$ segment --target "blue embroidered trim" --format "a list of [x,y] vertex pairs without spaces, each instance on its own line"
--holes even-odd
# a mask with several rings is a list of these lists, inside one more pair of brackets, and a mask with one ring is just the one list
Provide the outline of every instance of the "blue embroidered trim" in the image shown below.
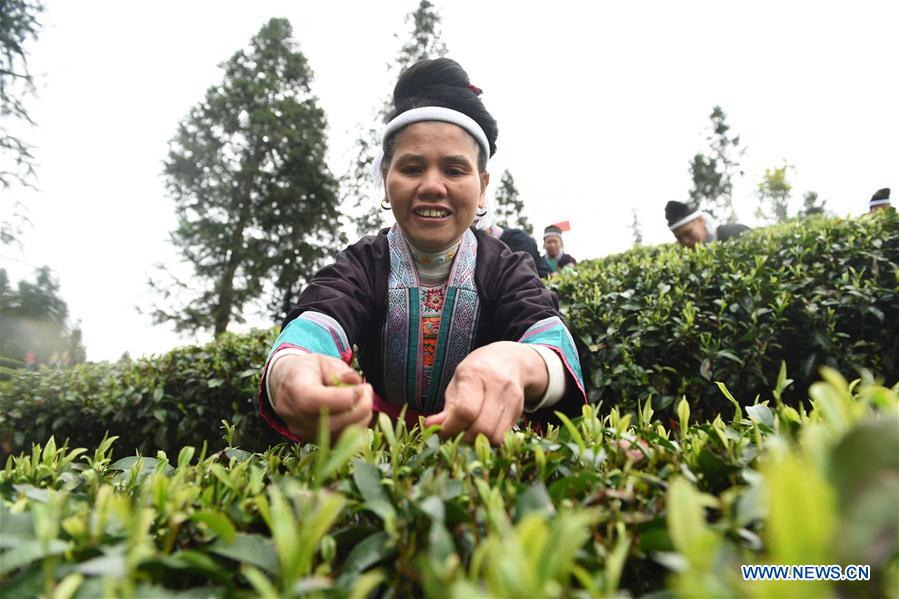
[[272,346],[269,356],[284,343],[303,347],[314,353],[319,353],[340,358],[351,350],[347,337],[342,327],[334,318],[318,312],[308,311],[302,313],[285,327]]
[[571,372],[575,376],[580,387],[584,388],[583,376],[576,347],[573,339],[559,317],[554,316],[543,319],[529,327],[519,340],[520,343],[540,344],[552,347],[561,351],[563,359]]

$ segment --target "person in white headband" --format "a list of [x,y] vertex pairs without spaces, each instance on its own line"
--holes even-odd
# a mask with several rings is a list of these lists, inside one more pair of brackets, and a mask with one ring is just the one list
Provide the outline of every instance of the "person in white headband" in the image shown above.
[[877,210],[886,209],[891,209],[890,188],[882,188],[875,192],[872,196],[869,202],[869,212],[873,212]]
[[564,252],[564,246],[562,238],[562,229],[556,225],[551,225],[544,228],[543,243],[546,253],[544,257],[550,268],[553,273],[557,273],[566,268],[573,268],[577,263],[576,259]]
[[718,225],[710,214],[681,202],[670,201],[666,204],[665,211],[666,219],[669,227],[679,244],[685,247],[692,248],[699,244],[715,241],[726,241],[737,237],[750,229],[745,225],[733,223],[733,224]]
[[[327,410],[328,427],[335,436],[352,424],[368,425],[378,411],[396,419],[404,409],[408,424],[439,425],[443,438],[460,434],[470,443],[481,433],[497,445],[524,414],[538,424],[552,419],[555,411],[577,416],[586,398],[576,347],[557,310],[555,299],[538,277],[531,257],[521,252],[511,253],[504,243],[472,225],[489,228],[487,162],[496,149],[497,126],[462,67],[448,58],[419,61],[402,74],[394,91],[395,110],[383,132],[381,152],[373,167],[384,195],[383,208],[392,211],[397,223],[348,247],[306,285],[297,304],[289,314],[266,362],[259,402],[262,416],[278,431],[295,440],[314,440],[323,409]],[[354,345],[364,377],[350,368]]]

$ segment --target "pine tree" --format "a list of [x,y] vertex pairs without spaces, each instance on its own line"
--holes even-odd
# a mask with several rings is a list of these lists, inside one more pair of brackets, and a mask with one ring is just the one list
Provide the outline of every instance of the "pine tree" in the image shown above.
[[292,28],[286,19],[271,19],[248,44],[222,65],[224,80],[208,90],[204,98],[180,124],[164,166],[168,191],[175,203],[179,223],[170,238],[193,273],[188,282],[173,277],[171,282],[150,281],[151,286],[160,292],[165,306],[155,305],[151,312],[156,322],[172,322],[178,331],[212,330],[217,337],[226,330],[231,321],[244,322],[244,308],[265,296],[276,320],[283,316],[283,304],[295,301],[299,284],[308,279],[345,240],[340,232],[336,182],[325,165],[325,117],[310,89],[312,71],[291,37]]
[[533,236],[533,227],[524,213],[524,203],[520,198],[513,177],[508,169],[503,172],[494,197],[494,223],[504,228],[518,228]]
[[691,203],[716,216],[726,218],[730,222],[736,222],[736,214],[733,204],[732,189],[735,176],[743,176],[738,160],[746,150],[740,147],[739,136],[729,136],[730,126],[726,121],[726,115],[720,106],[715,106],[710,116],[711,126],[706,139],[709,145],[708,155],[698,152],[691,161],[689,170],[692,181],[692,187],[689,192]]
[[[380,145],[381,123],[385,123],[392,109],[392,89],[378,107],[371,122],[377,125],[360,126],[361,133],[355,144],[354,159],[346,174],[340,179],[341,203],[353,215],[351,219],[358,236],[373,233],[386,225],[385,211],[379,206],[384,194],[384,189],[375,189],[372,180],[372,165]],[[406,16],[406,22],[412,26],[409,37],[402,46],[396,60],[387,66],[391,81],[395,81],[404,70],[420,60],[445,56],[448,51],[441,39],[440,16],[434,5],[428,0],[421,0],[416,10]]]
[[69,358],[69,364],[73,365],[82,363],[86,361],[86,349],[83,343],[83,335],[81,329],[80,321],[75,324],[70,334],[67,351]]
[[640,222],[637,213],[636,209],[632,209],[632,219],[631,228],[633,236],[634,242],[634,246],[638,246],[642,245],[643,241],[642,231]]

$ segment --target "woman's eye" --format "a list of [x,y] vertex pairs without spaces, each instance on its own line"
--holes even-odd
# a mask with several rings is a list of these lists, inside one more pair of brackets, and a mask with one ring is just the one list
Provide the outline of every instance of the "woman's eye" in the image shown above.
[[404,174],[415,174],[421,172],[421,168],[417,166],[413,165],[407,165],[409,166],[404,166],[400,168],[400,172]]

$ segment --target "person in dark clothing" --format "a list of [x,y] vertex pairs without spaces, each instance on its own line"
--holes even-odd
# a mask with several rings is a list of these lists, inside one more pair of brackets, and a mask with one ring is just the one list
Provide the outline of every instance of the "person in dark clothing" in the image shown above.
[[879,190],[874,194],[869,202],[869,212],[873,212],[877,210],[888,209],[892,209],[890,198],[890,188],[884,188]]
[[[385,195],[383,202],[397,220],[393,226],[352,244],[312,277],[285,320],[264,368],[258,401],[262,417],[279,432],[294,440],[315,439],[323,410],[327,411],[325,424],[335,437],[350,425],[369,425],[375,412],[416,425],[423,416],[425,426],[439,426],[443,439],[461,433],[467,443],[481,434],[497,445],[524,414],[537,423],[552,421],[557,411],[573,417],[587,400],[577,348],[555,304],[553,295],[538,277],[533,260],[473,226],[489,213],[485,193],[489,178],[487,162],[496,150],[497,126],[462,67],[448,58],[420,61],[403,72],[394,90],[394,112],[384,129],[379,156],[374,161]],[[350,367],[355,345],[364,378]]]
[[551,225],[544,228],[544,248],[546,251],[545,258],[553,274],[556,273],[567,267],[574,267],[578,262],[570,255],[565,253],[562,238],[562,230],[559,226]]
[[523,252],[531,256],[534,261],[539,278],[547,278],[552,272],[549,265],[546,261],[539,253],[535,240],[527,233],[520,229],[499,227],[495,225],[486,230],[490,234],[504,243],[514,252]]
[[751,229],[743,224],[726,224],[717,226],[713,218],[709,214],[678,201],[669,201],[665,208],[666,219],[670,230],[674,233],[678,243],[685,247],[692,248],[698,244],[716,241],[726,241],[737,237]]

